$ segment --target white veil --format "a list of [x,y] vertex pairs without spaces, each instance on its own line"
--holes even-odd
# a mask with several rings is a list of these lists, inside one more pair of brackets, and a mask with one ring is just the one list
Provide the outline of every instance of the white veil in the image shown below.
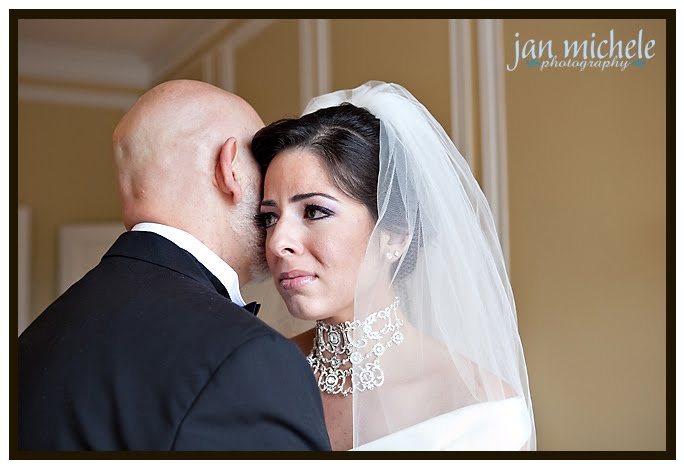
[[[398,85],[372,81],[352,90],[334,92],[311,100],[303,114],[347,102],[366,109],[380,120],[380,166],[377,191],[378,220],[371,236],[356,287],[355,322],[359,327],[350,334],[358,352],[352,378],[362,390],[353,392],[353,441],[355,449],[535,449],[535,430],[525,361],[518,331],[514,300],[489,205],[467,164],[438,122],[408,91]],[[398,298],[397,321],[384,310]]]

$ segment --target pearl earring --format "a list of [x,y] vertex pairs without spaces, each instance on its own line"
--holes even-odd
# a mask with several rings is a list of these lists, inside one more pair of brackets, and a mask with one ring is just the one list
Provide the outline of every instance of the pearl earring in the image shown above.
[[392,260],[393,258],[397,258],[401,255],[399,251],[394,251],[394,253],[388,252],[385,255],[388,260]]

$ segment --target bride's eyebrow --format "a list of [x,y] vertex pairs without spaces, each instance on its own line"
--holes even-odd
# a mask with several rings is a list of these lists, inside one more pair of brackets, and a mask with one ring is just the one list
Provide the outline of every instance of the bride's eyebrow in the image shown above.
[[[289,200],[292,204],[312,197],[318,196],[326,198],[336,202],[340,201],[336,198],[328,194],[317,192],[299,194],[292,196]],[[265,200],[261,202],[260,206],[264,207],[273,207],[277,208],[278,206],[276,202],[272,200]]]
[[338,202],[340,201],[336,198],[330,195],[323,193],[315,192],[311,192],[313,193],[298,194],[291,197],[289,201],[295,203],[293,202],[297,202],[316,196],[318,196],[322,197]]

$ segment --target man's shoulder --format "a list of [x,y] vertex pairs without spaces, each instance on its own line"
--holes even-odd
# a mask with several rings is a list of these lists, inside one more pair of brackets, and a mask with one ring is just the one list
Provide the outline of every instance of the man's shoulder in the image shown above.
[[[176,301],[170,300],[169,306],[173,305],[176,318],[174,323],[180,326],[179,336],[185,337],[189,334],[183,330],[188,329],[195,332],[191,336],[197,336],[202,339],[203,347],[197,347],[221,350],[226,357],[230,356],[235,350],[242,349],[251,350],[258,353],[259,348],[267,348],[267,346],[278,349],[284,354],[292,349],[299,353],[295,345],[283,335],[249,311],[214,291],[206,290],[189,297],[179,295]],[[192,319],[189,323],[188,316]]]
[[259,355],[263,349],[273,349],[279,351],[281,356],[290,357],[301,355],[296,345],[272,327],[241,307],[230,301],[226,308],[226,316],[216,320],[215,334],[222,331],[229,333],[228,337],[210,334],[214,341],[224,346],[227,357],[238,351],[247,351],[254,355]]
[[222,375],[227,375],[232,378],[239,378],[243,385],[253,385],[247,390],[254,391],[258,385],[281,384],[281,394],[291,390],[306,391],[314,397],[318,397],[318,391],[307,359],[293,342],[264,324],[264,328],[255,329],[245,333],[238,342],[226,348],[225,356],[218,367]]

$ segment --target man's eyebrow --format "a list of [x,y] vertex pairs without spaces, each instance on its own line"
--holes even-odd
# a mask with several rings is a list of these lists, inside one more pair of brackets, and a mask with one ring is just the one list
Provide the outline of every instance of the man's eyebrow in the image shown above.
[[[297,202],[313,197],[318,196],[326,198],[336,202],[340,201],[336,198],[328,194],[317,192],[312,192],[310,193],[298,194],[291,197],[289,201],[293,203]],[[271,200],[265,200],[261,202],[261,206],[272,207],[277,207],[276,201]]]

